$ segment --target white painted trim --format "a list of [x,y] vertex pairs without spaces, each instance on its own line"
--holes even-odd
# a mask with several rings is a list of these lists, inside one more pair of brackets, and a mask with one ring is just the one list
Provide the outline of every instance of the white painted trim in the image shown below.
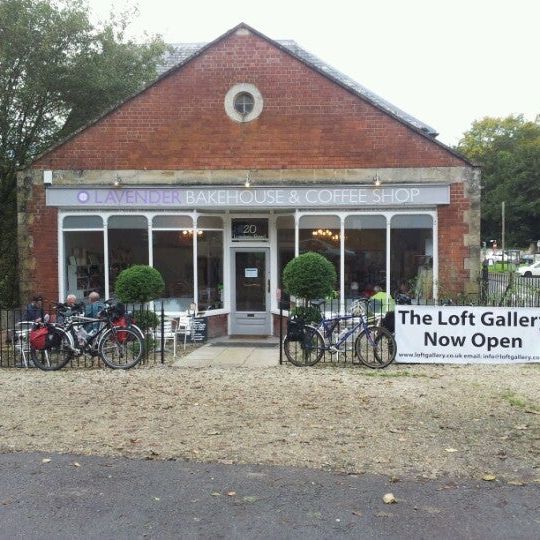
[[434,211],[433,220],[432,230],[433,242],[433,255],[432,259],[433,267],[433,298],[435,303],[438,303],[439,274],[439,255],[438,228],[438,213]]
[[[103,244],[105,296],[110,298],[108,227],[109,217],[116,216],[134,215],[146,217],[148,226],[148,264],[153,265],[153,231],[176,231],[184,228],[153,228],[152,221],[155,216],[191,216],[194,233],[193,250],[193,272],[194,300],[198,307],[198,246],[196,231],[201,230],[216,230],[223,231],[223,278],[224,292],[222,309],[205,312],[205,316],[231,314],[232,301],[231,292],[231,252],[233,248],[265,248],[269,250],[270,262],[270,288],[269,313],[279,313],[276,292],[279,280],[278,257],[278,239],[276,226],[277,216],[288,215],[294,218],[295,257],[299,255],[300,217],[305,216],[336,216],[340,221],[341,240],[340,245],[340,302],[344,306],[345,292],[345,219],[350,216],[383,216],[386,220],[386,287],[388,291],[391,281],[390,271],[391,253],[391,218],[400,215],[428,215],[432,218],[433,254],[433,296],[436,301],[438,297],[439,253],[437,208],[406,208],[398,210],[394,209],[345,210],[347,211],[298,209],[276,214],[269,212],[245,213],[240,212],[230,213],[225,211],[221,214],[192,211],[188,212],[160,211],[124,211],[60,210],[58,214],[58,270],[59,302],[66,295],[65,280],[64,232],[95,232],[101,229],[63,229],[63,218],[69,216],[97,215],[103,219]],[[231,222],[232,218],[265,218],[269,220],[268,241],[233,242],[231,236]],[[220,217],[224,228],[197,228],[197,218],[205,216]],[[228,317],[228,333],[231,333],[231,317]],[[273,332],[273,316],[271,322]]]
[[103,239],[103,247],[104,255],[103,253],[104,267],[104,273],[105,281],[104,279],[105,294],[105,298],[107,299],[111,298],[110,289],[110,284],[109,271],[110,267],[109,260],[109,254],[108,231],[108,218],[104,218]]
[[341,315],[344,315],[345,311],[345,216],[339,216],[340,222],[340,284],[339,282],[340,290],[340,297]]
[[64,231],[62,226],[63,220],[63,216],[61,212],[58,212],[57,218],[58,228],[57,232],[58,248],[58,287],[59,295],[58,302],[62,302],[65,297],[65,260]]

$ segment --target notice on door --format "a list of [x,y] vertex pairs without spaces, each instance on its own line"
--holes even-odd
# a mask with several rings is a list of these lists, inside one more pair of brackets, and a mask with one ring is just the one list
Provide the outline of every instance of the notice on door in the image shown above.
[[245,278],[257,278],[258,276],[258,268],[245,268]]
[[537,308],[485,307],[453,306],[413,306],[396,306],[395,322],[397,349],[396,361],[406,363],[540,363],[540,315]]

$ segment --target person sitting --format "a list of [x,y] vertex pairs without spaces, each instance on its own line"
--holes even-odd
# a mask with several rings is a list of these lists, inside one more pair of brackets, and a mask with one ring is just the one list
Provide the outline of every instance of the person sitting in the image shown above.
[[[97,318],[99,314],[103,309],[104,305],[100,301],[100,296],[98,292],[93,291],[88,294],[88,304],[86,304],[84,314],[86,317]],[[89,333],[97,331],[99,327],[99,323],[88,323],[84,325],[85,330]]]
[[86,304],[84,314],[88,317],[93,317],[97,318],[98,314],[103,308],[103,303],[99,302],[100,298],[99,292],[93,291],[88,294],[88,304]]
[[408,285],[405,281],[401,281],[397,290],[394,295],[395,301],[398,304],[405,304],[410,305],[412,302],[412,294]]
[[76,310],[77,306],[77,297],[73,294],[67,294],[69,295],[66,297],[65,308],[58,312],[56,322],[61,324],[65,322],[66,317],[70,316]]
[[395,308],[395,304],[394,300],[391,295],[387,293],[379,286],[374,286],[374,294],[370,297],[370,301],[369,303],[373,313],[377,317],[382,317],[388,311],[393,311]]
[[23,321],[29,321],[38,322],[42,321],[44,317],[43,302],[43,298],[39,295],[35,295],[27,306],[24,314]]

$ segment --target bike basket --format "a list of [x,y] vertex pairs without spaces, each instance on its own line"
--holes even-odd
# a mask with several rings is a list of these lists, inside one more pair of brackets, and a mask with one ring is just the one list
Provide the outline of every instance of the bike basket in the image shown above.
[[30,331],[29,338],[30,344],[33,349],[39,350],[43,350],[47,348],[47,338],[49,331],[47,327],[41,326]]
[[305,330],[305,326],[303,321],[299,320],[289,319],[287,325],[287,337],[289,341],[302,341],[304,338]]
[[[126,328],[128,325],[126,318],[122,316],[117,319],[113,321],[113,325],[117,328]],[[127,339],[128,337],[128,333],[124,331],[121,330],[117,330],[116,335],[117,333],[117,338],[120,343],[124,343]]]

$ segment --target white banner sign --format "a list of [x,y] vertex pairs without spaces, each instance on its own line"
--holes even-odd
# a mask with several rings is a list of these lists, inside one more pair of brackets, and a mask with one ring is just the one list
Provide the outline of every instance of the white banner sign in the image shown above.
[[443,306],[403,306],[396,306],[395,323],[397,347],[396,361],[404,363],[523,363],[540,362],[540,309],[534,308]]

